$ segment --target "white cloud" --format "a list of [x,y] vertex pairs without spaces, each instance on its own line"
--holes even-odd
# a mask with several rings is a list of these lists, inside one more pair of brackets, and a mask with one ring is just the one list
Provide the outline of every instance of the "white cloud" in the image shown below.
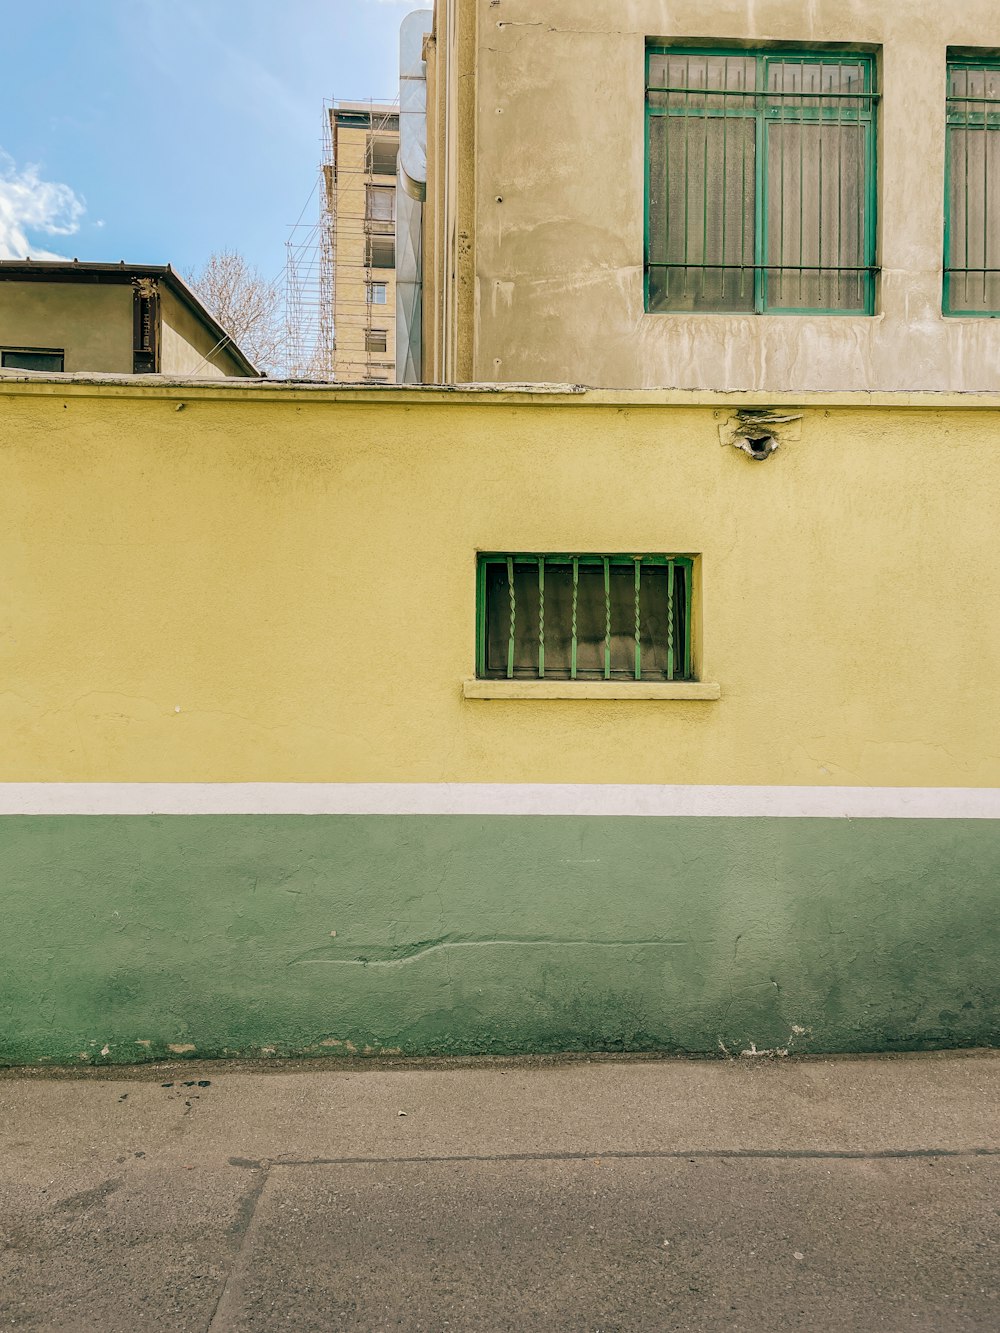
[[29,164],[21,169],[8,154],[0,148],[0,259],[15,259],[29,257],[40,259],[57,259],[65,257],[36,246],[29,238],[33,232],[48,236],[68,236],[76,233],[85,210],[84,201],[66,184],[43,180],[36,165]]

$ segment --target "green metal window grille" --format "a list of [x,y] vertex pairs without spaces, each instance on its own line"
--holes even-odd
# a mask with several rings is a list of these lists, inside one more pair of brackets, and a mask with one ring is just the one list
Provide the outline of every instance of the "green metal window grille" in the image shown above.
[[876,106],[874,58],[845,53],[700,51],[652,47],[647,50],[646,129],[646,309],[652,311],[873,314],[876,267]]
[[947,94],[945,255],[943,304],[946,315],[1000,316],[1000,60],[967,60],[949,61]]
[[673,681],[692,679],[691,634],[693,560],[685,555],[489,554],[479,556],[477,592],[477,676],[488,679],[512,679]]

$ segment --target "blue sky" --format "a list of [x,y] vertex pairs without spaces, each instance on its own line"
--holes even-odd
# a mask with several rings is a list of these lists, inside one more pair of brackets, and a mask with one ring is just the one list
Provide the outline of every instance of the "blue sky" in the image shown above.
[[[321,148],[323,98],[396,97],[399,24],[422,0],[48,0],[37,23],[15,0],[0,0],[5,56],[0,91],[0,258],[54,255],[93,260],[172,264],[184,273],[197,269],[214,249],[237,249],[268,278],[277,278],[284,263],[284,243],[314,187]],[[313,221],[317,205],[313,197],[304,216]]]

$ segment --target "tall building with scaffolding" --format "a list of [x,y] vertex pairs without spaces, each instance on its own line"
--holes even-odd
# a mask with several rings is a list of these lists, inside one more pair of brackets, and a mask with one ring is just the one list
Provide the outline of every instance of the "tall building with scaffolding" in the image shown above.
[[396,271],[396,190],[399,147],[399,113],[397,105],[370,101],[325,101],[323,111],[323,148],[319,179],[319,216],[317,222],[297,221],[287,242],[285,277],[287,353],[286,374],[294,378],[351,382],[391,382],[395,379]]
[[395,381],[395,346],[396,180],[399,145],[399,109],[388,104],[338,101],[326,107],[323,173],[323,217],[321,227],[321,324],[330,319],[331,328],[321,331],[321,341],[331,349],[332,379],[347,382]]

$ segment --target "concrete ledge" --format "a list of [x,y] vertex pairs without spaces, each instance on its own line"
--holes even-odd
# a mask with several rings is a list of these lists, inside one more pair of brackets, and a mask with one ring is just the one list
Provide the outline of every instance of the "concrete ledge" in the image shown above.
[[748,408],[797,411],[834,408],[912,410],[1000,410],[1000,393],[993,391],[959,392],[939,390],[838,390],[682,389],[676,388],[622,389],[543,383],[532,384],[496,382],[431,385],[287,381],[225,377],[206,379],[168,377],[160,375],[119,375],[91,372],[51,373],[8,368],[0,370],[0,394],[4,397],[41,397],[61,401],[79,398],[144,399],[194,402],[217,400],[239,401],[284,400],[375,405],[462,403],[480,405],[552,407],[706,407],[728,412]]
[[682,701],[711,701],[720,699],[721,687],[717,682],[670,682],[499,680],[467,679],[463,683],[463,694],[466,699],[487,700],[542,700],[645,701],[663,700]]

